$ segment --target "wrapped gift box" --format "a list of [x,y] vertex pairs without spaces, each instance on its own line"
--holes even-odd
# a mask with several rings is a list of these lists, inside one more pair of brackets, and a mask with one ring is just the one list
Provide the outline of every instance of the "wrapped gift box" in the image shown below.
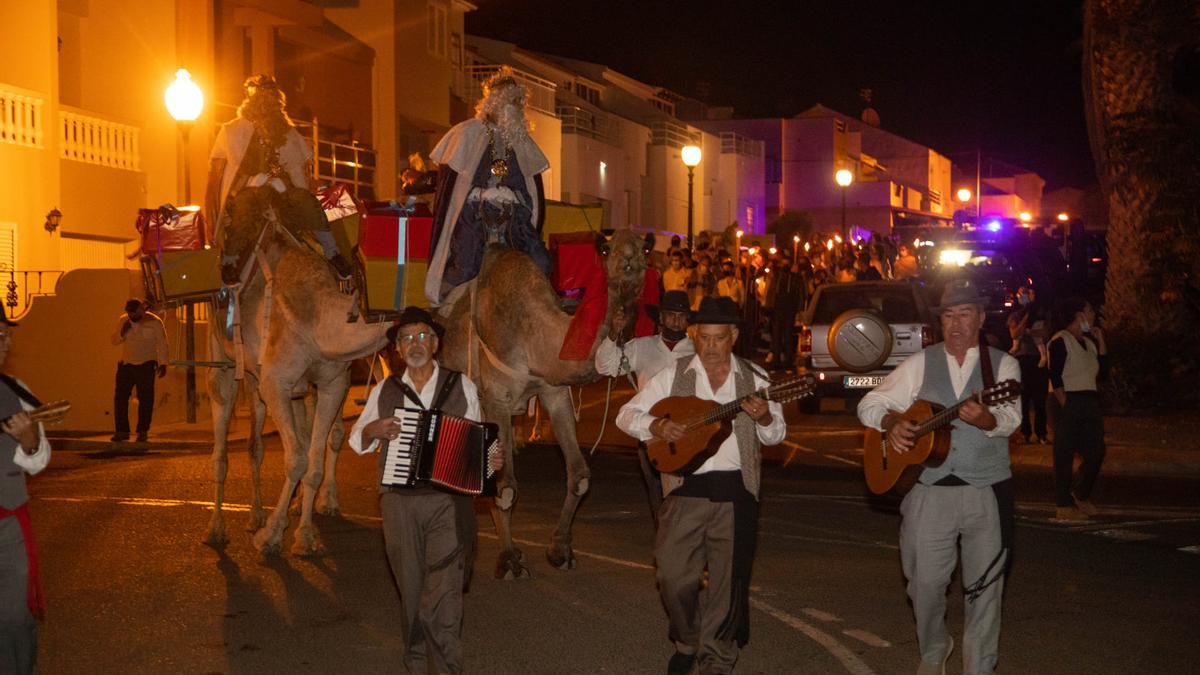
[[408,305],[425,306],[424,285],[430,254],[430,243],[433,224],[433,217],[411,215],[412,209],[402,208],[393,203],[376,203],[368,205],[360,227],[359,250],[363,256],[367,283],[368,308],[372,310],[399,310]]
[[394,259],[369,258],[365,259],[366,292],[368,309],[374,311],[400,311],[407,305],[428,306],[424,293],[424,286],[428,265],[425,261],[412,261],[402,265],[397,265]]
[[220,271],[220,252],[216,248],[194,251],[165,251],[157,259],[158,273],[163,294],[167,300],[207,294],[219,290],[222,286]]
[[542,231],[542,235],[545,241],[549,242],[552,235],[585,231],[598,232],[607,226],[603,205],[598,204],[585,206],[574,205],[550,200],[545,201],[545,216]]
[[[430,254],[430,247],[433,219],[429,216],[413,216],[400,209],[377,208],[368,210],[363,218],[360,230],[359,247],[366,257],[391,257],[401,255],[406,260],[419,260],[428,261]],[[402,252],[399,244],[403,240],[405,245]]]
[[353,250],[359,241],[361,222],[361,209],[346,185],[340,182],[318,188],[316,195],[321,204],[340,252],[348,259],[352,257]]
[[136,227],[142,238],[141,249],[143,254],[154,255],[169,251],[196,251],[204,249],[206,241],[204,215],[198,206],[187,206],[173,212],[163,209],[139,209]]

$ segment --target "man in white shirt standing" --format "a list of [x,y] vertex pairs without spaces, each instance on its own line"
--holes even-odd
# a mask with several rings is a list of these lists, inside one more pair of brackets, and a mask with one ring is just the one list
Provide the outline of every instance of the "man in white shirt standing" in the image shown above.
[[[787,433],[780,404],[751,395],[770,382],[749,362],[731,354],[738,335],[739,313],[731,298],[704,298],[693,321],[692,336],[697,354],[660,371],[619,412],[616,423],[623,431],[643,442],[655,438],[674,442],[686,436],[686,427],[667,418],[649,414],[656,403],[670,396],[690,396],[725,404],[746,396],[733,423],[733,432],[703,464],[688,476],[662,474],[664,501],[660,510],[655,552],[659,590],[669,618],[670,636],[676,650],[668,664],[668,674],[687,674],[698,662],[701,673],[730,673],[749,634],[748,591],[756,534],[762,446],[780,443]],[[708,586],[701,588],[702,571],[708,566]]]
[[[902,564],[915,616],[921,660],[918,675],[943,674],[954,644],[945,626],[946,588],[955,569],[960,545],[965,603],[963,650],[964,674],[973,675],[994,672],[998,658],[1002,589],[1011,546],[1013,504],[1008,439],[1021,421],[1019,401],[989,407],[970,400],[959,409],[959,421],[952,428],[950,453],[939,467],[924,467],[918,482],[902,501],[900,540]],[[985,388],[984,368],[991,370],[994,382],[1020,381],[1020,367],[1013,357],[992,347],[980,353],[980,336],[987,300],[968,279],[948,282],[938,311],[945,340],[907,358],[859,403],[857,415],[863,424],[886,432],[889,445],[899,453],[913,449],[917,425],[898,415],[919,398],[948,407]]]
[[[441,328],[427,311],[410,305],[386,335],[403,362],[403,368],[373,388],[349,436],[349,446],[360,455],[379,451],[380,502],[386,551],[403,607],[404,664],[410,673],[425,674],[432,663],[437,673],[462,673],[463,663],[461,636],[463,609],[463,589],[470,572],[476,534],[473,500],[471,496],[443,491],[425,482],[409,487],[383,486],[382,479],[387,454],[381,446],[399,437],[402,426],[394,411],[398,408],[435,409],[474,421],[482,420],[477,387],[466,375],[440,367],[435,358],[440,342]],[[502,452],[490,461],[494,472],[503,468]]]
[[113,345],[122,347],[122,356],[117,369],[113,411],[116,431],[110,440],[117,442],[127,441],[130,436],[128,409],[130,395],[136,388],[138,403],[137,442],[146,443],[153,413],[155,390],[155,377],[164,378],[169,358],[165,331],[162,320],[156,315],[148,311],[144,302],[137,298],[128,300],[111,340]]
[[[687,292],[676,290],[665,292],[660,307],[647,306],[647,312],[656,316],[660,329],[660,334],[638,338],[621,343],[626,321],[624,311],[619,308],[615,314],[609,336],[602,340],[595,357],[595,368],[600,375],[612,377],[633,373],[637,377],[636,385],[639,391],[645,388],[651,378],[664,368],[683,358],[695,355],[695,347],[686,333],[690,314]],[[662,497],[658,474],[650,464],[645,453],[645,444],[638,442],[638,454],[656,524]]]

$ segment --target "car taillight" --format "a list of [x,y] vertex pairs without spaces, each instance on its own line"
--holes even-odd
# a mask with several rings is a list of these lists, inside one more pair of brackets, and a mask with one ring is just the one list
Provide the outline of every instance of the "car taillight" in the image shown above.
[[803,355],[810,355],[812,352],[812,335],[811,330],[807,327],[802,327],[799,334],[799,352]]
[[928,326],[921,326],[921,342],[922,348],[930,346],[933,342],[933,336],[932,329]]

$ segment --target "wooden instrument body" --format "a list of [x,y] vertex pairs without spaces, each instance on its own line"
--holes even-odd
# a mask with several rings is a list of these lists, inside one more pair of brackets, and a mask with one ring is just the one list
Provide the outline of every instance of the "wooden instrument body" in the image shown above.
[[[648,460],[659,472],[683,475],[692,473],[717,452],[720,446],[732,432],[732,419],[709,424],[692,426],[686,435],[673,443],[659,438],[654,438],[646,442]],[[694,420],[702,419],[714,411],[718,406],[716,402],[688,396],[677,396],[662,399],[651,408],[650,414],[656,417],[664,417],[677,423],[687,425]]]
[[[864,441],[864,471],[867,485],[873,494],[883,494],[891,490],[903,495],[915,484],[923,467],[938,467],[944,462],[950,450],[952,425],[947,425],[917,438],[912,449],[903,453],[892,450],[884,432],[871,428],[866,429]],[[936,404],[923,400],[918,400],[902,413],[898,413],[901,419],[920,424],[944,408]]]

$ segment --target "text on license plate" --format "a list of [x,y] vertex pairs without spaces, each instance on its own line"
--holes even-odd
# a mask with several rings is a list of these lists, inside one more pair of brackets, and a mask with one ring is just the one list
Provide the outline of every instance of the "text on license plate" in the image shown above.
[[874,388],[883,382],[885,376],[879,375],[869,375],[865,376],[844,376],[844,386],[847,388]]

